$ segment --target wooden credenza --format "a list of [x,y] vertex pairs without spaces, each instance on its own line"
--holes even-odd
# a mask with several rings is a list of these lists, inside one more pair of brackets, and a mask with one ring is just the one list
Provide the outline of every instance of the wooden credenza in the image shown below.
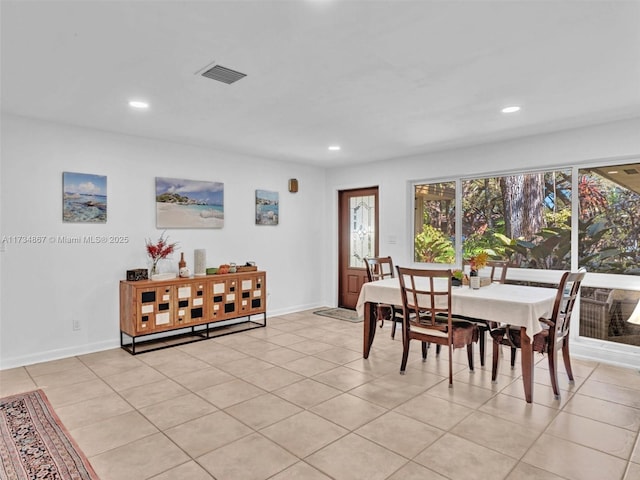
[[[266,271],[251,271],[238,273],[174,279],[163,281],[120,281],[120,342],[122,348],[133,354],[213,337],[266,326]],[[262,322],[256,322],[250,318],[255,315],[263,315]]]

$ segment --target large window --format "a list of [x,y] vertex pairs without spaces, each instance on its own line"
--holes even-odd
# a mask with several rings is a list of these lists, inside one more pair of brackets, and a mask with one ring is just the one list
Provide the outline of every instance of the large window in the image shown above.
[[[579,206],[578,233],[578,264],[591,272],[606,274],[640,275],[640,163],[603,166],[578,169]],[[586,287],[581,288],[580,315],[580,336],[630,345],[640,345],[640,290],[632,290],[616,285],[610,285],[618,288]]]
[[627,164],[579,169],[579,245],[578,260],[580,266],[585,266],[589,272],[595,272],[640,275],[640,164]]
[[[640,345],[640,248],[640,162],[627,164],[596,166],[481,178],[465,178],[444,182],[418,184],[414,186],[415,204],[414,258],[416,262],[453,264],[484,250],[493,258],[509,260],[511,267],[547,270],[570,270],[572,266],[585,267],[590,274],[581,290],[579,336],[630,345]],[[550,278],[536,273],[531,278]],[[578,248],[572,252],[572,238]],[[572,204],[576,214],[572,219]]]
[[583,286],[581,290],[580,313],[580,335],[597,339],[640,346],[640,291],[620,289],[596,288]]
[[415,185],[414,190],[415,204],[414,225],[414,260],[418,262],[451,264],[455,262],[455,212],[456,194],[455,182],[445,182],[441,183]]
[[523,268],[550,269],[569,269],[571,262],[570,254],[571,238],[571,170],[544,172],[466,180],[462,181],[462,228],[463,250],[465,258],[485,250],[492,258],[508,260],[512,266]]
[[[482,251],[488,252],[491,258],[508,260],[512,266],[523,268],[552,269],[569,269],[571,262],[571,170],[555,171],[473,179],[466,179],[461,182],[461,196],[462,212],[460,217],[462,237],[462,257],[467,258]],[[453,264],[456,260],[456,242],[455,237],[456,215],[456,183],[452,181],[429,184],[420,184],[414,186],[415,204],[414,258],[416,262]]]

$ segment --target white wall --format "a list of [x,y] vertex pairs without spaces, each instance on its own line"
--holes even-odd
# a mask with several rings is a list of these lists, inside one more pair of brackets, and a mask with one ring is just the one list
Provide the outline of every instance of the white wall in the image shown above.
[[[640,155],[640,117],[635,119],[582,129],[569,130],[546,135],[533,136],[505,142],[493,143],[373,163],[351,167],[335,168],[327,171],[326,184],[326,196],[331,214],[327,228],[330,232],[331,245],[330,258],[337,258],[337,192],[342,189],[379,185],[380,228],[380,255],[392,255],[395,264],[408,265],[413,264],[411,207],[412,201],[411,183],[415,181],[430,181],[500,172],[518,171],[596,162],[613,162],[626,157],[634,157],[636,162]],[[328,273],[325,297],[337,302],[337,263],[334,261],[334,270]]]
[[[412,229],[412,191],[411,182],[418,180],[430,181],[498,172],[504,172],[591,163],[609,163],[632,158],[636,162],[640,157],[640,118],[593,127],[562,131],[551,134],[526,137],[510,141],[486,144],[398,159],[392,159],[360,166],[330,169],[327,173],[325,194],[328,201],[328,212],[332,212],[327,227],[331,241],[328,254],[330,259],[337,259],[337,230],[338,226],[337,207],[337,192],[342,189],[379,185],[380,254],[392,256],[396,265],[413,266]],[[602,354],[601,358],[615,363],[638,364],[638,347],[604,344],[593,345],[588,342],[588,349],[573,348],[574,353],[581,352],[585,355]],[[326,273],[325,296],[332,304],[337,302],[337,262],[333,261],[331,270]],[[624,288],[640,290],[640,277],[629,277],[624,279]],[[611,354],[615,349],[622,355]]]
[[[161,231],[155,227],[155,176],[224,182],[225,222],[223,229],[173,229],[166,231],[171,240],[180,242],[180,249],[168,267],[176,269],[180,251],[184,251],[189,266],[193,269],[193,249],[206,248],[208,266],[251,260],[267,272],[268,314],[273,315],[325,304],[317,272],[318,254],[326,243],[322,227],[325,171],[318,168],[67,126],[3,114],[0,174],[0,236],[43,235],[47,239],[44,244],[8,244],[0,256],[0,369],[119,346],[119,314],[118,283],[130,268],[146,268],[145,239],[157,239]],[[108,211],[107,224],[70,224],[62,222],[62,171],[107,175]],[[280,192],[280,224],[276,226],[256,226],[254,221],[256,188]],[[48,238],[61,235],[124,235],[130,239],[126,244],[84,245],[51,243]],[[287,192],[288,178],[299,178],[300,192],[295,194]],[[72,331],[72,320],[80,320],[80,331]]]
[[[118,283],[127,269],[148,266],[144,250],[145,238],[155,238],[161,232],[155,228],[154,183],[155,176],[222,181],[225,185],[225,227],[220,230],[168,230],[171,240],[179,241],[192,267],[194,248],[206,248],[209,266],[231,261],[255,260],[268,274],[268,310],[271,315],[337,303],[337,190],[375,185],[380,186],[380,251],[402,266],[412,263],[410,204],[412,181],[603,161],[640,155],[640,119],[400,159],[329,170],[72,127],[3,114],[0,165],[0,235],[129,235],[128,245],[10,245],[0,256],[0,369],[118,346]],[[108,221],[104,225],[62,223],[61,183],[63,170],[107,175]],[[281,217],[278,227],[254,226],[254,189],[279,190]],[[614,351],[609,360],[625,363],[624,357],[637,359],[637,349],[629,348],[627,357]],[[610,352],[612,345],[588,345],[587,355],[602,350],[604,359]],[[287,193],[287,179],[294,177],[300,179],[300,193]],[[72,319],[80,319],[81,331],[72,331]]]

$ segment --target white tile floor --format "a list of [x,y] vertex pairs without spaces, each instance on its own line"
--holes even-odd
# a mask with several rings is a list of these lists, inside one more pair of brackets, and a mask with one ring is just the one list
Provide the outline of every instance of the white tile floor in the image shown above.
[[524,403],[519,367],[512,372],[506,360],[501,366],[498,385],[490,382],[490,357],[484,369],[477,364],[475,374],[468,371],[464,349],[454,352],[454,389],[447,388],[447,353],[437,359],[431,349],[426,364],[421,361],[419,344],[413,344],[406,375],[400,377],[401,335],[391,341],[389,324],[378,330],[369,360],[362,359],[362,323],[356,324],[302,312],[269,319],[265,328],[134,356],[119,349],[0,371],[0,396],[42,387],[57,413],[103,480],[169,480],[402,479],[636,479],[640,478],[640,372],[596,363],[573,360],[576,383],[570,386],[560,366],[562,399],[553,400],[545,358],[536,354],[534,404]]

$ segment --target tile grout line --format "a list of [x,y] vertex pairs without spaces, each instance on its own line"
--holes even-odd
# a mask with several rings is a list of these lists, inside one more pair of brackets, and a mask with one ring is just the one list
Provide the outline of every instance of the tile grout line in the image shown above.
[[[460,383],[465,385],[469,388],[479,389],[483,391],[491,392],[491,396],[480,403],[470,407],[468,403],[464,404],[456,402],[455,399],[450,399],[440,397],[432,394],[434,397],[454,405],[459,405],[470,410],[468,414],[451,425],[445,430],[396,411],[396,409],[407,403],[423,395],[428,394],[430,390],[434,389],[446,379],[444,377],[440,380],[419,393],[411,394],[402,400],[399,404],[392,407],[388,407],[382,404],[375,402],[371,402],[368,395],[361,397],[351,392],[356,389],[368,384],[375,382],[387,377],[391,379],[392,371],[385,372],[386,367],[381,370],[376,369],[375,373],[356,368],[358,365],[358,359],[351,361],[337,363],[329,369],[312,375],[306,374],[302,374],[298,371],[294,370],[290,370],[283,365],[290,363],[290,361],[264,360],[261,355],[270,350],[262,350],[260,343],[265,343],[274,346],[273,350],[280,349],[285,349],[305,355],[299,358],[305,358],[323,361],[329,361],[316,355],[323,352],[321,351],[309,353],[288,348],[292,345],[300,344],[306,342],[313,342],[315,337],[308,337],[297,335],[304,339],[287,345],[281,345],[271,342],[268,337],[255,337],[255,330],[243,336],[244,340],[250,339],[252,343],[256,341],[255,350],[250,348],[244,350],[240,349],[242,343],[242,339],[225,339],[228,341],[216,341],[219,339],[213,339],[220,347],[227,348],[243,355],[248,359],[256,359],[272,365],[265,370],[275,368],[284,369],[302,377],[293,382],[277,388],[273,391],[266,390],[253,382],[245,379],[242,375],[245,375],[244,370],[233,373],[220,367],[227,364],[231,364],[237,360],[228,361],[221,364],[212,360],[205,360],[199,357],[198,350],[192,350],[182,346],[176,346],[175,350],[185,355],[185,357],[197,360],[207,365],[205,368],[214,368],[219,370],[225,374],[231,377],[220,384],[211,385],[211,387],[238,380],[248,384],[262,391],[257,397],[253,397],[222,408],[221,409],[191,388],[184,385],[178,380],[180,374],[168,374],[157,368],[168,362],[157,361],[150,358],[152,364],[148,363],[144,359],[140,359],[140,366],[145,366],[160,374],[163,379],[152,382],[147,385],[168,380],[178,385],[186,391],[185,395],[193,395],[216,408],[218,412],[222,412],[249,429],[248,433],[198,456],[194,457],[172,440],[165,431],[169,428],[160,428],[145,415],[110,384],[105,381],[104,377],[98,375],[91,365],[96,365],[92,362],[87,363],[88,358],[84,355],[74,357],[85,367],[90,371],[104,384],[130,407],[150,424],[157,431],[126,444],[127,445],[156,434],[160,433],[174,446],[187,457],[186,461],[166,468],[161,472],[155,472],[152,477],[145,476],[145,478],[153,478],[192,461],[206,472],[213,478],[213,475],[196,459],[209,453],[225,447],[246,438],[251,435],[257,434],[263,439],[274,444],[294,457],[296,461],[293,465],[299,462],[319,471],[333,479],[329,472],[325,472],[319,468],[307,462],[306,459],[320,451],[352,434],[359,438],[373,443],[383,449],[406,460],[398,469],[390,473],[387,478],[391,477],[395,475],[409,464],[414,463],[435,473],[435,471],[424,465],[414,462],[412,459],[419,455],[426,449],[440,440],[443,436],[448,434],[466,441],[470,441],[465,438],[451,432],[458,426],[476,412],[495,417],[492,413],[484,412],[480,410],[499,395],[504,395],[510,398],[509,402],[513,401],[524,402],[524,401],[503,391],[519,379],[521,375],[505,385],[504,387],[497,391],[486,387],[483,383],[479,384],[472,383],[470,377],[469,381],[460,380]],[[412,458],[409,458],[404,455],[384,446],[384,444],[368,438],[357,432],[358,430],[383,416],[394,412],[442,432],[437,438]],[[334,425],[346,430],[346,432],[325,445],[316,448],[310,453],[304,457],[298,456],[279,443],[272,440],[263,433],[265,429],[302,412],[308,412]],[[320,404],[346,394],[350,395],[359,400],[371,403],[383,409],[380,414],[366,420],[363,424],[352,428],[348,428],[336,422],[321,415],[314,413],[311,409]],[[237,417],[226,410],[230,408],[252,400],[266,394],[272,395],[275,397],[303,409],[299,412],[290,414],[274,422],[259,428],[252,426],[240,417]],[[336,395],[331,397],[311,406],[302,406],[285,398],[274,392],[276,390],[305,381],[310,380],[317,383],[340,391]],[[552,418],[529,445],[521,456],[518,458],[507,455],[492,448],[490,450],[504,456],[515,460],[513,467],[505,474],[505,478],[510,476],[520,464],[531,465],[523,461],[523,459],[543,435],[547,434],[551,425],[557,418],[560,413],[565,413],[576,416],[583,417],[583,415],[573,414],[565,409],[578,394],[603,401],[607,400],[580,393],[586,385],[588,381],[594,381],[600,383],[606,383],[595,380],[595,373],[601,364],[597,363],[590,371],[584,380],[574,391],[567,392],[567,397],[565,403],[556,408],[547,406],[543,404],[535,404],[548,408],[552,408],[554,413]],[[364,382],[347,390],[344,390],[314,377],[338,368],[346,368],[367,377]],[[298,319],[292,321],[296,324],[296,329],[292,331],[276,328],[279,332],[275,337],[285,334],[296,335],[295,331],[299,331],[315,327],[310,326],[308,319],[300,315]],[[360,353],[360,350],[354,349],[355,345],[345,346],[338,339],[338,337],[334,337],[331,341],[322,341],[333,348],[337,348]],[[626,475],[631,467],[631,459],[634,454],[634,448],[632,447],[628,456],[623,476]],[[346,337],[354,335],[355,330],[351,329],[344,329],[336,333],[336,335]],[[406,387],[420,386],[411,382],[404,382],[397,388],[402,389]],[[635,433],[635,450],[640,442],[640,428]],[[268,478],[272,478],[277,476],[282,472],[291,467],[287,466],[275,473],[270,474]],[[28,369],[26,371],[29,380],[38,388],[33,376]],[[441,376],[434,371],[428,370],[423,370],[421,374],[435,375],[439,377]],[[391,350],[390,344],[384,341],[382,352]],[[384,358],[384,355],[377,358],[383,367],[386,361],[391,361]],[[329,328],[323,329],[329,332],[334,328],[333,323]],[[178,426],[194,420],[190,419],[179,423]],[[155,405],[172,399],[167,399],[151,404]],[[615,401],[616,404],[631,408],[630,406]],[[515,425],[519,425],[517,423],[507,419],[503,419]],[[490,448],[485,446],[472,441],[474,444],[488,448]],[[605,452],[601,452],[616,458],[620,458]],[[305,323],[303,327],[297,328],[301,323]],[[606,422],[599,422],[609,426],[610,424]],[[479,365],[475,373],[479,374]],[[556,438],[561,438],[550,433],[548,433]],[[205,416],[200,414],[196,419]],[[536,466],[530,465],[534,468],[541,468]],[[114,373],[113,376],[119,375],[119,373]],[[558,475],[557,473],[549,472],[554,475]],[[382,344],[380,337],[378,342]],[[175,349],[168,349],[167,352]],[[431,357],[432,362],[435,357]],[[540,362],[536,362],[534,367]],[[541,469],[543,472],[548,470]],[[129,388],[135,388],[135,386]]]

